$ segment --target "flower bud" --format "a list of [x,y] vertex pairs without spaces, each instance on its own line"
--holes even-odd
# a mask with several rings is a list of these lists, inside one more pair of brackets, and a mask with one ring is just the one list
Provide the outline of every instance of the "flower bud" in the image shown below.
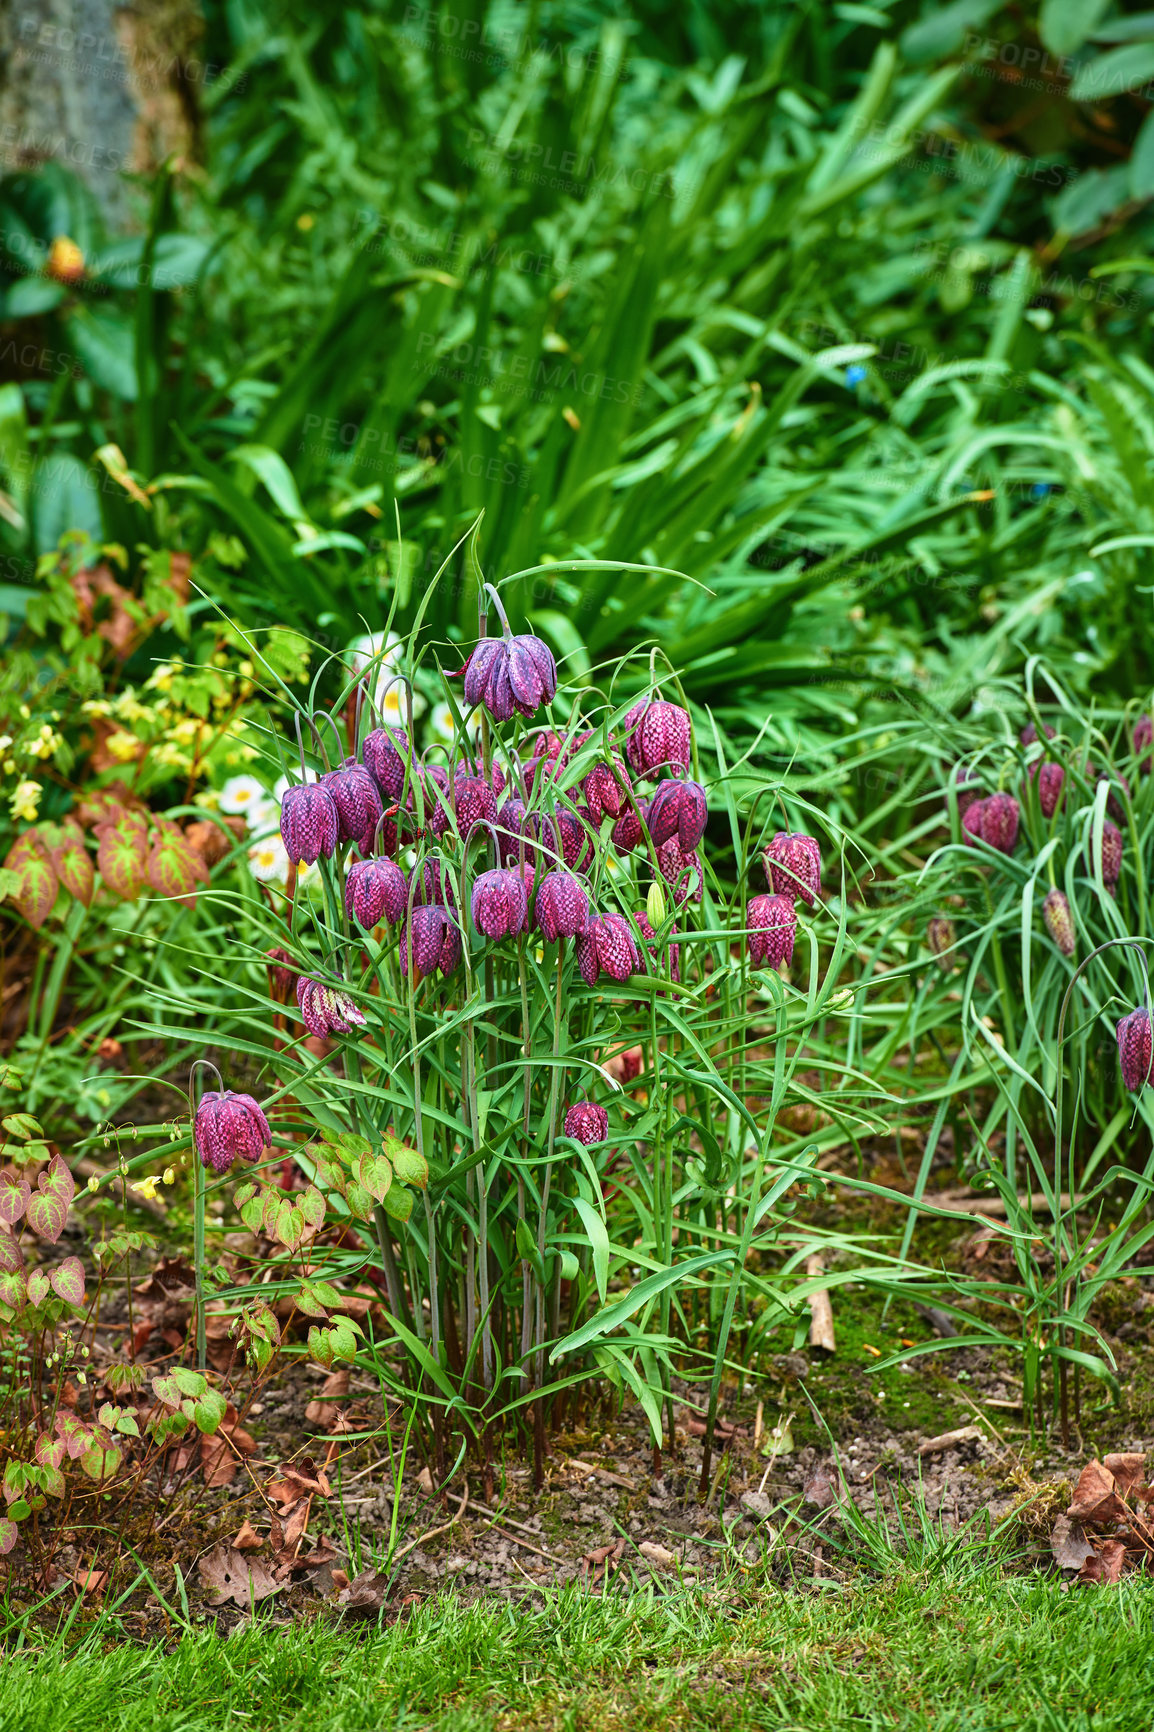
[[1069,957],[1075,956],[1076,940],[1072,914],[1066,894],[1056,888],[1051,888],[1043,903],[1043,915],[1046,928],[1063,955]]
[[588,917],[589,905],[587,892],[577,878],[567,871],[558,869],[547,873],[543,878],[538,889],[535,906],[535,923],[547,942],[556,942],[562,938],[573,938],[582,930]]
[[403,918],[407,904],[408,883],[403,871],[393,860],[374,858],[356,862],[349,868],[345,889],[345,902],[348,913],[366,932],[381,923],[393,925]]
[[219,1174],[226,1173],[238,1157],[250,1163],[258,1162],[271,1151],[271,1134],[265,1114],[252,1096],[227,1090],[221,1092],[208,1091],[202,1095],[195,1114],[193,1131],[195,1145],[203,1165]]
[[[616,820],[628,806],[627,796],[631,789],[631,780],[623,762],[614,752],[609,757],[594,764],[586,774],[581,784],[593,825],[598,828],[607,815]],[[582,735],[577,742],[577,750],[596,737],[592,732]]]
[[987,844],[998,851],[1007,854],[1012,853],[1017,840],[1020,818],[1019,802],[1012,796],[1005,793],[995,793],[982,803],[981,836]]
[[1138,1092],[1150,1081],[1154,1056],[1150,1019],[1146,1009],[1137,1008],[1118,1022],[1116,1031],[1119,1054],[1124,1085],[1130,1092]]
[[296,863],[314,864],[320,856],[330,858],[336,850],[340,831],[340,818],[330,790],[319,782],[290,787],[283,796],[280,818],[281,835],[289,858]]
[[482,638],[471,655],[464,671],[464,697],[469,706],[483,705],[497,722],[508,721],[515,712],[531,717],[543,703],[550,702],[556,693],[556,670],[553,656],[543,641],[529,633],[514,637],[507,633],[503,638]]
[[955,931],[953,923],[949,918],[940,916],[930,919],[927,928],[927,945],[938,960],[942,968],[948,971],[952,966],[952,959],[947,953],[953,950],[955,942]]
[[663,924],[667,912],[664,892],[661,884],[658,880],[654,880],[649,887],[646,900],[646,916],[651,927],[655,930]]
[[353,1028],[365,1025],[366,1018],[350,995],[345,991],[307,976],[302,976],[297,981],[296,994],[301,1016],[310,1035],[321,1038],[334,1034],[351,1032]]
[[648,818],[648,805],[641,806],[639,812],[630,804],[615,822],[611,834],[611,839],[614,846],[619,852],[625,853],[636,849],[643,839],[642,821]]
[[479,875],[474,884],[471,901],[472,916],[475,927],[481,935],[495,941],[517,936],[524,929],[527,913],[527,894],[525,882],[518,869],[498,868]]
[[756,968],[765,965],[775,968],[792,962],[796,933],[797,917],[792,892],[784,894],[759,895],[752,898],[747,906],[748,950],[750,960]]
[[778,895],[801,900],[808,906],[813,906],[821,891],[821,859],[819,847],[815,839],[805,833],[777,832],[766,850],[763,859],[766,876],[772,891]]
[[588,1146],[605,1141],[608,1133],[608,1116],[605,1108],[589,1100],[574,1102],[567,1110],[564,1121],[564,1134]]
[[654,843],[658,845],[675,838],[683,854],[693,852],[703,837],[708,817],[707,797],[703,786],[691,780],[667,780],[659,785],[649,806],[647,822]]
[[637,776],[650,776],[658,769],[671,768],[688,771],[691,765],[692,726],[689,714],[680,706],[661,700],[639,703],[627,713],[624,725],[627,736],[625,750],[630,765]]
[[[479,824],[497,822],[498,814],[497,799],[492,787],[483,777],[466,775],[454,781],[455,827],[462,839],[466,839]],[[448,810],[438,802],[429,826],[435,836],[441,836],[453,826],[454,819]]]
[[377,822],[381,818],[383,809],[377,784],[365,766],[349,758],[340,767],[321,776],[320,785],[328,788],[338,812],[340,842],[358,841],[364,851],[371,848]]

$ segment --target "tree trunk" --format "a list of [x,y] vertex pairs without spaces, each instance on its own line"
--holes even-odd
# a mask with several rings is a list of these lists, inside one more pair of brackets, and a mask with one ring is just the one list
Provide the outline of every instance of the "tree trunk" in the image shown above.
[[200,94],[206,79],[220,75],[196,53],[204,26],[197,0],[145,0],[137,9],[99,0],[0,0],[0,166],[7,174],[54,160],[74,170],[90,187],[110,231],[125,227],[141,214],[142,200],[125,175],[146,175],[169,155],[188,162],[200,159]]

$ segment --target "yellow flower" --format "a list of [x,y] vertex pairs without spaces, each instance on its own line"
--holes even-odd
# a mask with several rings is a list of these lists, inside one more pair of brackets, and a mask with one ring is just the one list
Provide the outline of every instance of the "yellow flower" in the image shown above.
[[35,821],[42,792],[41,784],[28,780],[21,780],[10,798],[10,810],[13,817],[30,823]]
[[194,718],[186,718],[172,727],[171,734],[173,739],[184,744],[190,744],[195,741],[203,725],[200,721]]
[[164,1170],[163,1177],[163,1184],[171,1186],[175,1181],[175,1170],[170,1166]]
[[91,1175],[87,1182],[87,1188],[89,1192],[95,1193],[99,1191],[100,1185],[100,1179],[95,1175]]
[[158,1197],[158,1181],[155,1176],[150,1175],[138,1182],[133,1183],[130,1188],[148,1201],[156,1201]]
[[106,742],[107,751],[120,763],[128,763],[137,757],[139,752],[139,743],[135,736],[121,729],[109,736]]

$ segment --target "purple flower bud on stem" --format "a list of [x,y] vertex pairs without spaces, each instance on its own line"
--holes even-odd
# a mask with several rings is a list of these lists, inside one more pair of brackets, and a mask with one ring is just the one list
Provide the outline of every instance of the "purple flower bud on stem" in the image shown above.
[[403,795],[407,767],[411,757],[411,743],[405,730],[399,727],[380,727],[366,736],[362,748],[363,763],[376,782],[382,794],[391,802],[399,801]]
[[403,870],[392,860],[375,858],[354,863],[349,869],[345,889],[345,900],[348,913],[367,931],[381,923],[393,925],[403,918],[407,902],[407,881]]
[[[1100,860],[1103,884],[1112,891],[1120,878],[1123,855],[1123,839],[1116,825],[1106,818],[1103,822]],[[1093,828],[1091,828],[1086,844],[1085,855],[1089,875],[1094,878],[1093,845]]]
[[546,940],[552,943],[564,938],[573,938],[583,929],[589,914],[589,902],[587,892],[579,880],[568,871],[558,869],[546,873],[538,887],[534,912],[536,925]]
[[587,1146],[605,1141],[608,1133],[608,1116],[605,1108],[589,1100],[582,1100],[573,1103],[566,1112],[563,1128],[564,1134]]
[[807,906],[813,906],[821,891],[821,859],[819,847],[815,839],[805,833],[777,832],[766,850],[763,859],[767,879],[773,892],[794,899],[800,898]]
[[377,823],[383,811],[380,793],[376,782],[365,766],[350,759],[338,768],[323,775],[318,785],[327,789],[337,810],[339,823],[339,842],[359,841],[366,850],[371,847]]
[[455,970],[461,959],[461,938],[454,916],[444,907],[434,902],[413,908],[410,923],[402,929],[400,943],[402,965],[411,978],[416,974],[427,976],[438,970],[445,976]]
[[1072,912],[1066,895],[1055,887],[1048,892],[1043,904],[1043,915],[1046,928],[1063,955],[1071,957],[1075,954],[1076,940]]
[[575,948],[579,967],[583,978],[589,986],[595,985],[602,971],[615,981],[624,981],[641,967],[630,923],[620,914],[608,913],[603,915],[591,914],[582,930],[575,937]]
[[320,856],[330,858],[336,850],[340,831],[340,821],[337,807],[328,788],[321,782],[291,787],[286,791],[281,804],[280,829],[287,854],[294,863],[314,864]]
[[646,776],[661,768],[674,768],[688,771],[691,765],[692,726],[689,714],[679,706],[659,699],[636,705],[625,717],[626,755],[635,775]]
[[796,934],[797,918],[792,892],[787,894],[759,895],[750,900],[747,907],[748,949],[750,960],[757,967],[766,965],[775,969],[792,961]]
[[669,780],[659,785],[650,802],[647,821],[654,843],[658,845],[675,838],[683,854],[692,852],[703,837],[708,817],[708,805],[704,787],[690,780]]
[[474,884],[471,901],[473,922],[478,932],[489,940],[499,941],[516,936],[524,929],[527,913],[527,892],[525,882],[520,872],[512,868],[498,868],[479,875]]
[[348,992],[304,975],[297,980],[296,995],[302,1018],[310,1034],[322,1038],[339,1033],[350,1033],[354,1027],[363,1026],[367,1020]]

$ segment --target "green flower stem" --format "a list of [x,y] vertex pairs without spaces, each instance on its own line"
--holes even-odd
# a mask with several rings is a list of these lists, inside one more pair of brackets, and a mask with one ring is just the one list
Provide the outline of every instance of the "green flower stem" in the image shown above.
[[206,1239],[205,1226],[206,1192],[204,1167],[194,1147],[192,1154],[194,1193],[193,1217],[194,1241],[193,1255],[195,1279],[196,1347],[196,1369],[204,1372],[207,1360],[207,1335],[204,1273],[205,1267]]

